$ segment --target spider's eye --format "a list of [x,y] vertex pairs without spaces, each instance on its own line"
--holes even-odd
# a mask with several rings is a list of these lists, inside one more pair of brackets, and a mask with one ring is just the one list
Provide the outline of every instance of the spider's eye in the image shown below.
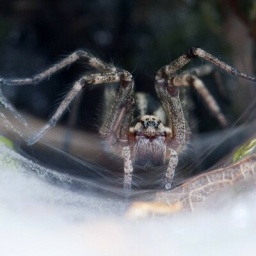
[[144,119],[146,120],[141,120],[141,124],[143,125],[144,129],[147,129],[149,127],[153,127],[157,129],[159,125],[161,122],[159,119],[157,122],[155,118],[150,119],[148,118]]

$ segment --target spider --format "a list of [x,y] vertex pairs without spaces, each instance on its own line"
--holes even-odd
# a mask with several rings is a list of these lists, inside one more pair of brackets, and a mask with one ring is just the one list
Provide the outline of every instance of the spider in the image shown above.
[[[125,191],[130,191],[132,187],[132,178],[135,164],[146,167],[151,166],[165,166],[166,170],[164,183],[166,188],[171,190],[176,167],[178,163],[178,156],[184,149],[188,141],[186,123],[179,95],[179,87],[193,85],[203,97],[211,110],[222,125],[226,127],[227,121],[213,98],[209,93],[202,82],[197,76],[200,76],[200,72],[195,69],[192,71],[178,74],[178,71],[195,57],[201,58],[235,76],[256,82],[256,78],[252,77],[240,72],[202,49],[193,47],[169,64],[164,66],[158,70],[155,76],[155,88],[160,101],[168,119],[168,124],[165,126],[158,116],[145,114],[141,115],[136,124],[131,128],[135,103],[134,92],[134,81],[132,75],[127,71],[106,63],[88,52],[81,50],[76,51],[65,58],[60,62],[40,73],[30,78],[12,79],[8,79],[0,78],[0,84],[9,86],[20,85],[18,86],[37,84],[46,79],[58,71],[74,63],[79,60],[83,60],[98,72],[83,76],[77,81],[74,84],[50,119],[32,138],[28,139],[27,143],[31,145],[38,141],[48,130],[54,126],[74,99],[83,88],[100,84],[118,83],[119,85],[115,99],[111,105],[105,117],[99,130],[100,134],[113,151],[122,156],[124,163],[124,179],[123,183]],[[11,106],[7,107],[12,111]]]

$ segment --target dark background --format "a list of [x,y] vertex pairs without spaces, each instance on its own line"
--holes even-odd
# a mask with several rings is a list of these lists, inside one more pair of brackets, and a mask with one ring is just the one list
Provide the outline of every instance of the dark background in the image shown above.
[[[37,73],[77,49],[86,49],[107,61],[111,62],[132,72],[135,78],[137,90],[141,91],[152,92],[155,72],[162,66],[168,63],[193,46],[201,47],[244,72],[251,74],[255,73],[254,59],[255,55],[256,23],[256,5],[254,1],[170,1],[116,0],[112,1],[100,0],[91,1],[77,0],[72,1],[64,0],[0,0],[0,71],[2,77],[24,77]],[[84,65],[73,65],[67,72],[63,72],[37,87],[28,86],[16,89],[12,88],[5,88],[5,93],[19,109],[28,111],[38,117],[48,118],[77,77],[81,76],[85,69]],[[219,100],[226,112],[231,110],[230,118],[235,121],[255,98],[256,92],[254,85],[238,86],[242,84],[249,84],[245,81],[229,79],[223,85],[227,89]],[[98,104],[97,100],[102,98],[99,90],[94,90],[88,97],[84,97],[79,113],[78,124],[82,129],[91,129],[90,121],[95,119],[94,113],[101,112],[99,108],[94,111],[90,106]],[[204,111],[204,107],[200,107],[197,114],[203,131],[215,126],[211,119],[207,121],[208,113]],[[199,60],[195,66],[203,62]]]

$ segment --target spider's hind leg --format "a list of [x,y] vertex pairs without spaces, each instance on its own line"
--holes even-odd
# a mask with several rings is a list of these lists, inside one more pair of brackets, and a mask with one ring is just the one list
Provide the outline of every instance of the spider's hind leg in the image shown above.
[[223,127],[227,127],[228,125],[228,121],[222,112],[217,102],[212,95],[205,85],[203,81],[200,77],[203,76],[207,75],[213,72],[213,68],[212,65],[206,65],[208,64],[201,66],[200,67],[185,71],[179,75],[174,76],[172,81],[174,86],[189,87],[189,86],[194,88],[201,97],[212,114],[218,121],[221,125]]

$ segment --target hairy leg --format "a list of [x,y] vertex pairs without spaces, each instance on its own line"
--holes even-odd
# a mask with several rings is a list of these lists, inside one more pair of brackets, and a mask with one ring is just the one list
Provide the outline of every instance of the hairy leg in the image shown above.
[[120,82],[121,78],[124,74],[125,72],[121,72],[103,73],[94,74],[82,77],[81,79],[76,82],[72,88],[65,97],[55,112],[45,126],[40,129],[33,137],[28,140],[29,145],[33,144],[37,141],[51,128],[52,128],[61,117],[70,104],[82,89],[86,86],[101,84],[106,83],[115,83]]
[[[227,120],[221,111],[221,110],[218,104],[207,88],[204,83],[198,76],[194,75],[194,73],[201,73],[199,72],[194,72],[194,70],[190,70],[192,71],[185,72],[180,75],[175,76],[172,81],[174,86],[191,86],[195,88],[198,93],[199,93],[209,109],[223,127],[227,127],[228,126],[228,122]],[[196,70],[200,71],[199,70],[200,68]]]
[[124,191],[126,195],[128,195],[131,189],[132,183],[132,178],[133,168],[131,158],[131,154],[129,146],[125,146],[127,147],[123,147],[122,152],[122,156],[124,160]]
[[3,94],[1,88],[0,89],[0,104],[2,104],[15,118],[16,119],[25,127],[28,127],[28,125],[26,121],[19,113],[9,101]]
[[[169,119],[169,125],[173,135],[170,138],[169,146],[170,150],[174,150],[173,154],[171,152],[169,163],[166,174],[167,177],[172,177],[176,165],[175,162],[179,160],[174,155],[181,152],[185,146],[186,140],[185,120],[179,97],[179,91],[178,87],[188,79],[191,83],[198,88],[201,93],[212,107],[221,122],[225,125],[225,120],[221,115],[218,109],[210,97],[208,97],[207,93],[202,87],[202,83],[192,75],[186,77],[177,75],[177,72],[194,58],[198,57],[208,61],[220,68],[233,75],[239,77],[256,82],[256,78],[245,74],[228,65],[200,48],[191,48],[187,53],[182,55],[168,65],[164,66],[157,72],[155,80],[156,81],[155,86],[156,90]],[[170,188],[172,184],[167,182],[166,187]]]
[[156,76],[158,79],[167,77],[170,78],[174,76],[175,76],[176,72],[178,71],[184,66],[188,63],[194,58],[198,57],[207,61],[213,64],[223,70],[237,77],[239,77],[256,82],[256,78],[248,75],[239,71],[233,67],[220,60],[209,53],[200,48],[198,48],[192,47],[187,53],[183,54],[178,58],[172,62],[168,65],[164,66],[157,72]]
[[77,51],[69,55],[61,61],[60,62],[55,64],[49,68],[38,74],[34,76],[28,78],[8,79],[1,78],[0,83],[4,85],[13,85],[17,86],[28,85],[35,85],[50,77],[57,72],[67,67],[80,60],[84,60],[86,64],[96,69],[101,72],[116,72],[117,70],[115,67],[110,65],[95,57],[86,51],[80,50]]

